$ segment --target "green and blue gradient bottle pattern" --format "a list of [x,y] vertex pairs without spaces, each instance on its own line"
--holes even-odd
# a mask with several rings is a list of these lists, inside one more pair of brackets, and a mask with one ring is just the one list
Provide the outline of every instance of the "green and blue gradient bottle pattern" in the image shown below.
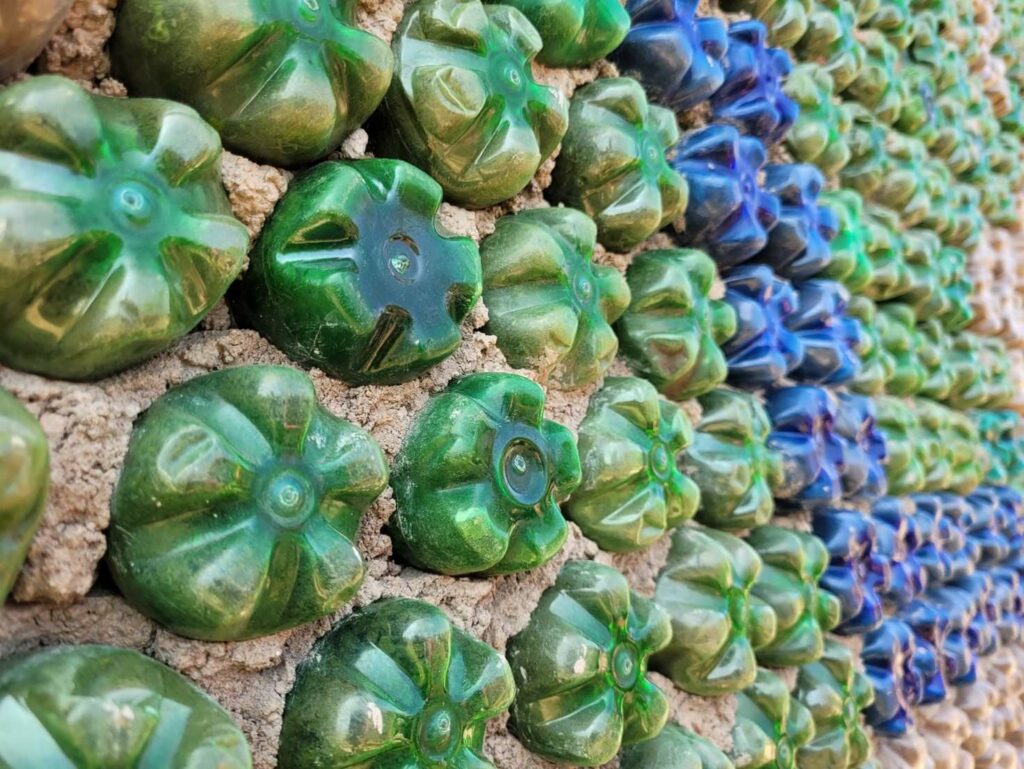
[[631,294],[630,304],[615,325],[621,352],[633,373],[652,382],[664,396],[680,402],[703,394],[725,381],[728,365],[719,346],[736,332],[735,312],[724,301],[709,298],[716,273],[714,263],[704,252],[693,249],[660,249],[639,253],[625,273]]
[[[714,263],[699,251],[641,251],[624,272],[595,261],[595,249],[630,251],[687,208],[687,185],[665,158],[679,139],[676,122],[627,77],[580,86],[570,107],[532,66],[586,66],[610,52],[628,31],[628,12],[615,0],[570,0],[551,15],[546,2],[422,0],[408,8],[391,46],[356,28],[350,0],[246,0],[209,10],[187,1],[122,0],[112,57],[134,94],[170,95],[192,103],[232,147],[258,160],[295,166],[325,157],[384,100],[372,148],[406,158],[324,163],[298,178],[262,233],[231,308],[294,360],[359,386],[415,379],[451,354],[462,340],[460,325],[482,293],[491,332],[511,367],[531,369],[541,384],[510,374],[467,374],[433,396],[415,420],[393,468],[396,511],[388,525],[397,560],[443,574],[484,578],[539,568],[557,556],[572,520],[603,551],[626,554],[672,540],[652,602],[633,594],[624,575],[598,562],[569,560],[503,658],[426,603],[386,598],[342,618],[301,665],[286,707],[279,760],[283,769],[321,766],[493,769],[483,747],[486,722],[511,708],[510,730],[529,750],[561,763],[596,767],[618,756],[622,769],[849,769],[874,767],[860,714],[873,697],[848,650],[825,636],[838,620],[838,600],[817,586],[828,557],[815,536],[768,525],[782,474],[757,397],[720,387],[727,371],[719,346],[736,328],[728,307],[713,297]],[[1015,478],[1004,455],[993,467],[966,409],[999,409],[1012,397],[1011,363],[1004,342],[961,331],[971,320],[966,262],[983,223],[1016,227],[1012,196],[1021,186],[1012,116],[997,117],[974,73],[982,59],[980,34],[954,12],[871,0],[731,2],[776,27],[771,38],[803,58],[785,88],[804,108],[788,146],[842,186],[822,196],[840,220],[830,263],[820,273],[856,293],[848,312],[868,326],[856,349],[865,362],[851,388],[880,398],[879,423],[889,442],[889,493],[971,492],[982,482]],[[217,641],[258,637],[330,615],[355,595],[364,571],[355,543],[360,516],[389,483],[385,456],[369,435],[323,409],[307,376],[289,368],[252,366],[197,377],[157,400],[136,426],[113,504],[109,560],[117,584],[135,607],[178,634]],[[49,369],[47,345],[0,342],[0,359],[16,368],[71,379],[100,378],[158,353],[194,327],[235,279],[248,243],[215,181],[220,142],[199,116],[173,103],[104,100],[57,79],[39,78],[0,93],[13,121],[0,131],[0,166],[64,165],[86,180],[114,156],[136,175],[115,190],[107,241],[125,245],[116,268],[139,269],[151,255],[128,230],[165,222],[150,246],[169,266],[157,288],[180,300],[154,339],[131,339],[115,297],[104,297],[100,348],[71,351]],[[124,657],[121,684],[145,692],[138,711],[153,737],[133,733],[125,753],[145,757],[181,705],[204,717],[215,747],[191,730],[174,759],[249,767],[244,738],[223,714],[147,660]],[[0,414],[29,448],[0,437],[0,465],[24,492],[0,498],[0,545],[13,544],[13,568],[0,572],[0,596],[10,588],[45,501],[46,441],[32,419],[0,391]],[[523,189],[564,138],[547,198],[579,208],[534,209],[504,216],[479,247],[438,224],[442,197],[470,209],[503,202]],[[648,663],[690,694],[738,698],[732,750],[723,752],[670,720],[668,699],[647,677]],[[3,696],[21,674],[17,665],[0,667],[0,710],[15,708],[49,756],[108,727],[97,721],[53,731],[63,712]],[[577,435],[544,417],[545,387],[573,390],[601,383],[619,353],[638,377],[608,377],[594,393]],[[67,201],[40,186],[37,211],[20,199],[19,257],[49,248],[32,229]],[[111,650],[82,647],[36,655],[45,668],[118,656]],[[183,237],[209,268],[197,283],[168,253],[168,241]],[[86,146],[83,125],[53,109],[64,97],[80,105],[100,138]],[[196,28],[179,58],[164,55],[162,29]],[[279,42],[237,58],[241,43],[217,28]],[[334,716],[353,707],[383,714],[372,728]],[[88,707],[137,707],[113,686]],[[794,692],[762,666],[801,666]],[[15,279],[16,322],[38,315]],[[138,188],[138,146],[152,166],[153,187]],[[678,402],[699,398],[702,414],[695,432]],[[69,214],[68,248],[80,249],[84,226]],[[1005,431],[991,429],[986,441],[1006,453]],[[202,222],[182,237],[174,217]],[[236,59],[227,69],[204,66],[218,56]],[[69,303],[71,335],[86,336]],[[367,653],[383,676],[367,676]],[[30,130],[41,119],[52,136]]]

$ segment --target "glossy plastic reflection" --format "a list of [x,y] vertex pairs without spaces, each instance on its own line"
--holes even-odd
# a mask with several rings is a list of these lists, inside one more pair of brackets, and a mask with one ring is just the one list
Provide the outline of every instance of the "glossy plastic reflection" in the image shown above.
[[1012,568],[996,568],[989,571],[993,581],[992,601],[999,608],[1000,616],[995,620],[1000,646],[1019,644],[1024,636],[1024,597],[1021,593],[1021,574]]
[[846,0],[815,0],[809,13],[807,31],[794,47],[794,53],[799,60],[817,63],[832,77],[836,91],[841,92],[846,89],[859,73],[865,62],[865,52],[854,33],[857,19],[853,6]]
[[[906,0],[890,0],[879,4],[867,18],[862,21],[862,25],[881,31],[889,42],[901,51],[907,48],[913,37],[913,12],[919,7],[911,8],[911,3]],[[926,6],[926,3],[918,2],[915,6]]]
[[1024,542],[1024,496],[1018,489],[1004,486],[993,486],[993,490],[999,500],[1001,513],[1000,520],[1003,535],[1010,541],[1010,556],[1003,565],[1020,571],[1024,579],[1024,552],[1019,545]]
[[778,201],[761,190],[758,181],[766,160],[765,148],[757,137],[742,136],[734,126],[714,124],[687,134],[677,146],[673,166],[687,182],[690,194],[681,223],[677,223],[677,237],[681,243],[706,250],[721,268],[728,268],[747,260],[762,249],[767,242],[768,232],[776,223],[779,211]]
[[252,763],[245,737],[227,713],[214,701],[177,672],[134,651],[91,645],[87,646],[61,646],[6,660],[0,670],[0,765],[8,769],[27,767],[140,767],[152,765],[173,769],[215,766],[221,769],[250,769]]
[[46,437],[37,419],[24,408],[19,401],[0,388],[0,608],[4,602],[16,579],[43,514],[49,483],[49,450]]
[[983,338],[969,331],[964,331],[952,336],[952,345],[949,355],[948,363],[953,375],[953,382],[945,403],[952,408],[963,410],[981,407],[998,408],[1005,404],[1012,395],[1013,387],[1008,378],[1009,362],[1004,342],[996,338]]
[[846,105],[851,123],[847,141],[851,154],[849,162],[840,172],[840,181],[843,187],[853,189],[863,196],[866,201],[871,201],[882,180],[884,173],[883,162],[885,151],[885,144],[888,132],[871,114],[866,108],[853,102]]
[[860,195],[852,190],[822,191],[818,199],[821,205],[829,209],[835,217],[837,229],[829,244],[831,260],[817,276],[839,281],[852,293],[858,293],[871,283],[873,276],[873,267],[867,252],[868,228],[864,218],[863,201]]
[[927,151],[923,143],[914,138],[890,131],[880,124],[867,108],[853,109],[854,125],[850,138],[852,158],[841,174],[844,186],[854,187],[868,201],[883,205],[898,215],[898,220],[906,226],[913,226],[924,221],[930,214],[930,198],[925,171],[926,167]]
[[952,344],[952,340],[937,318],[932,318],[919,324],[916,329],[918,339],[917,352],[917,359],[924,368],[925,378],[917,394],[936,400],[943,400],[948,397],[953,385],[953,373],[947,363]]
[[482,208],[505,200],[520,192],[558,145],[567,128],[568,109],[560,90],[540,85],[533,79],[531,62],[543,44],[539,34],[520,11],[504,5],[483,5],[477,0],[422,0],[408,8],[392,40],[396,71],[382,106],[384,119],[379,127],[387,151],[420,167],[441,184],[447,198],[465,207]]
[[680,401],[706,393],[724,381],[727,373],[726,361],[719,345],[734,334],[736,321],[733,311],[725,302],[708,298],[715,276],[715,266],[709,257],[700,251],[688,249],[646,251],[635,257],[626,274],[632,297],[629,307],[615,325],[621,352],[633,372],[651,381],[661,393],[673,400]]
[[921,142],[913,138],[903,136],[897,132],[887,132],[882,156],[880,160],[881,174],[878,186],[867,198],[899,214],[899,220],[906,228],[922,223],[930,212],[930,199],[924,172],[927,150]]
[[813,508],[837,503],[843,494],[840,476],[843,458],[843,446],[834,429],[838,404],[833,394],[823,388],[811,386],[793,386],[773,389],[765,394],[765,409],[772,426],[766,446],[779,457],[783,466],[781,482],[773,488],[775,498],[802,508]]
[[850,114],[834,95],[833,81],[826,71],[814,64],[800,64],[789,74],[783,85],[785,93],[798,107],[797,119],[786,135],[786,146],[797,161],[815,164],[827,176],[834,176],[849,162],[850,152],[845,136],[850,127]]
[[208,4],[202,0],[125,0],[119,6],[112,51],[114,73],[135,95],[164,97],[189,103],[219,131],[228,147],[261,161],[285,166],[313,162],[330,153],[374,111],[384,95],[392,76],[393,59],[385,42],[359,29],[355,23],[356,4],[350,0],[299,2],[292,0],[248,0],[244,2]]
[[671,722],[662,731],[658,737],[638,744],[625,747],[620,754],[619,763],[621,769],[691,769],[735,769],[733,764],[725,754],[709,741]]
[[725,300],[733,309],[737,320],[736,332],[721,346],[727,360],[729,383],[747,389],[753,389],[777,383],[798,365],[803,356],[803,346],[795,334],[786,327],[785,321],[796,308],[796,298],[788,281],[776,277],[767,265],[743,265],[729,271],[723,278],[726,287]]
[[597,542],[602,549],[614,552],[627,552],[650,546],[671,529],[693,516],[700,499],[700,489],[678,470],[676,458],[693,441],[693,432],[688,419],[678,406],[660,398],[652,385],[641,378],[615,378],[605,379],[604,387],[591,398],[587,413],[577,432],[583,481],[564,506],[567,515],[579,525],[585,535]]
[[537,61],[552,67],[579,67],[588,65],[605,56],[618,47],[630,29],[630,16],[618,0],[571,0],[552,5],[544,0],[503,0],[503,4],[518,8],[536,28],[543,42],[543,47],[537,55]]
[[795,312],[787,318],[786,325],[802,343],[805,353],[801,362],[792,373],[792,378],[799,382],[830,385],[846,383],[855,377],[860,369],[860,360],[856,351],[860,344],[861,334],[859,321],[845,313],[847,293],[841,285],[833,281],[814,279],[796,285],[798,303]]
[[867,236],[866,243],[867,253],[872,266],[872,279],[864,288],[862,293],[870,299],[880,302],[895,298],[907,292],[911,286],[912,276],[903,255],[903,242],[900,232],[900,224],[895,214],[877,206],[872,206],[867,209]]
[[792,66],[787,52],[777,48],[770,48],[766,46],[767,30],[763,23],[756,20],[732,22],[728,31],[728,46],[723,60],[724,82],[710,99],[714,120],[735,124],[746,134],[760,138],[767,146],[780,142],[797,118],[798,107],[783,90],[782,83],[790,73]]
[[871,517],[876,529],[875,551],[879,558],[886,562],[890,578],[887,586],[880,583],[875,586],[887,609],[897,609],[908,605],[912,599],[924,589],[926,578],[925,567],[914,551],[923,537],[923,532],[914,514],[915,506],[908,497],[883,497],[875,502],[871,512]]
[[[1001,408],[1007,405],[1014,396],[1015,386],[1011,373],[1012,367],[1006,343],[1000,337],[980,337],[977,346],[979,356],[982,391],[981,405],[987,408]],[[963,411],[968,407],[968,399],[962,397],[954,388],[947,404],[952,408]],[[959,336],[965,336],[963,331]]]
[[1017,489],[1004,486],[992,487],[1000,501],[1002,533],[1009,540],[1011,552],[1009,557],[1002,565],[1020,571],[1024,580],[1024,550],[1020,546],[1024,541],[1024,495]]
[[753,723],[736,714],[731,733],[732,744],[729,753],[735,769],[750,769],[757,767],[773,766],[776,747],[771,737]]
[[995,486],[1008,485],[1015,487],[1024,487],[1024,452],[1019,434],[1021,433],[1019,414],[1007,410],[977,411],[974,417],[991,462],[985,482]]
[[632,25],[622,44],[612,53],[611,58],[622,74],[637,78],[650,96],[651,100],[676,112],[687,110],[709,99],[725,80],[721,62],[728,44],[725,24],[717,17],[695,17],[697,0],[626,0],[626,8],[632,19]]
[[832,208],[818,205],[818,196],[824,184],[824,178],[817,168],[808,164],[770,164],[765,169],[764,191],[778,199],[780,204],[778,220],[769,233],[767,243],[756,258],[769,264],[778,275],[794,280],[800,280],[818,275],[828,267],[832,259],[829,243],[838,232],[839,222]]
[[832,629],[840,620],[840,603],[834,596],[820,589],[818,584],[828,564],[829,556],[823,543],[816,536],[773,526],[764,526],[752,531],[745,541],[757,551],[764,565],[751,593],[771,606],[777,617],[777,632],[772,642],[756,651],[759,664],[775,667],[790,667],[817,660],[822,654],[825,632]]
[[0,362],[11,367],[61,379],[90,380],[124,369],[162,351],[197,325],[223,295],[240,270],[249,241],[245,227],[234,218],[218,172],[221,150],[218,134],[192,110],[182,105],[156,100],[114,99],[88,93],[67,79],[46,76],[19,82],[0,92],[0,174],[5,187],[0,205],[0,228],[4,233],[0,264]]
[[757,670],[755,652],[772,641],[776,632],[776,615],[769,605],[749,593],[761,569],[761,560],[750,546],[732,535],[701,527],[684,527],[674,531],[668,560],[658,577],[654,599],[671,617],[673,634],[671,643],[652,660],[653,667],[667,675],[682,689],[705,697],[737,692],[753,684]]
[[484,280],[483,299],[489,314],[487,330],[497,337],[498,346],[512,367],[535,369],[543,380],[571,390],[601,378],[617,353],[618,341],[609,324],[618,319],[629,304],[630,291],[621,273],[612,267],[592,263],[597,228],[586,215],[572,208],[532,209],[499,219],[494,233],[482,242],[480,251]]
[[876,589],[887,590],[890,580],[889,563],[874,552],[876,533],[874,523],[859,511],[840,509],[826,509],[815,514],[813,521],[813,532],[824,542],[830,556],[830,563],[821,580],[821,586],[839,599],[841,607],[840,625],[835,630],[845,635],[862,634],[877,627],[883,619],[882,604]]
[[967,271],[967,255],[962,249],[946,246],[939,253],[939,270],[941,277],[945,302],[945,306],[939,317],[942,325],[948,331],[958,331],[969,325],[976,315],[970,304],[971,294],[976,290],[973,282]]
[[948,627],[948,616],[926,599],[915,600],[900,612],[899,618],[911,626],[915,635],[914,641],[915,647],[912,663],[923,681],[920,704],[931,704],[942,702],[947,696],[949,691],[946,683],[947,659],[943,650]]
[[1001,619],[1001,608],[993,597],[993,582],[990,572],[979,570],[969,575],[958,577],[942,588],[947,591],[958,591],[966,597],[960,600],[970,601],[969,620],[964,637],[968,647],[978,658],[987,657],[996,651],[999,645],[998,624]]
[[842,498],[848,500],[871,501],[886,493],[887,487],[884,465],[888,457],[884,435],[877,428],[877,416],[874,400],[864,396],[847,393],[839,393],[837,414],[835,422],[835,431],[842,445],[842,459],[839,465],[842,484]]
[[455,627],[441,610],[426,603],[405,599],[383,599],[345,618],[320,639],[297,669],[295,683],[286,700],[278,756],[280,769],[309,769],[326,765],[339,768],[380,769],[398,766],[415,769],[495,768],[484,757],[483,745],[487,721],[501,714],[510,704],[516,691],[508,664],[495,650]]
[[925,490],[947,490],[963,495],[972,493],[982,481],[988,458],[980,444],[977,429],[966,415],[925,399],[916,399],[915,406],[921,427],[916,440],[919,447],[928,452],[923,458],[926,475]]
[[981,555],[978,542],[973,538],[967,536],[965,525],[972,515],[971,505],[966,498],[959,495],[944,492],[937,495],[939,499],[942,513],[936,535],[944,550],[948,566],[948,570],[944,581],[951,582],[960,577],[968,576],[974,573]]
[[26,68],[41,52],[63,20],[72,4],[72,0],[37,0],[31,3],[25,3],[18,0],[1,0],[0,5],[0,16],[4,21],[0,36],[0,80],[4,80]]
[[727,389],[717,389],[699,398],[702,413],[692,446],[681,456],[679,462],[681,470],[696,482],[701,491],[701,501],[696,518],[704,524],[724,529],[740,529],[763,525],[771,518],[774,510],[772,487],[781,482],[782,462],[765,447],[771,425],[759,401],[751,395]]
[[109,562],[114,578],[131,605],[182,636],[212,640],[231,640],[269,634],[326,616],[351,599],[363,580],[364,566],[354,543],[362,514],[387,484],[387,463],[378,445],[363,430],[333,416],[319,405],[312,383],[303,373],[286,367],[252,366],[227,369],[197,378],[168,392],[152,405],[135,430],[111,507]]
[[889,458],[885,466],[889,494],[900,495],[921,491],[924,487],[926,477],[919,446],[914,443],[919,426],[917,417],[902,400],[890,397],[877,399],[878,415],[878,424],[885,438]]
[[914,506],[914,519],[920,531],[920,538],[913,555],[925,569],[929,583],[943,582],[951,577],[951,560],[946,551],[946,546],[952,535],[950,518],[944,514],[945,501],[941,495],[920,493],[911,495]]
[[983,407],[989,395],[986,385],[982,361],[981,338],[970,331],[966,331],[951,336],[951,345],[948,356],[948,366],[952,375],[952,381],[945,402],[955,408],[965,409]]
[[969,643],[968,632],[972,618],[976,610],[971,595],[965,591],[951,586],[930,587],[925,594],[926,600],[932,604],[942,616],[947,625],[947,629],[942,639],[942,652],[947,683],[955,687],[973,683],[977,676],[977,658]]
[[899,299],[912,307],[918,320],[932,319],[952,329],[968,323],[973,314],[966,298],[974,287],[965,275],[966,255],[957,249],[943,247],[939,235],[927,229],[915,228],[906,232],[903,241],[903,253],[909,272],[909,278],[905,292],[899,295]]
[[977,191],[968,185],[958,184],[953,184],[952,200],[954,207],[949,229],[942,233],[946,244],[952,246],[967,249],[972,249],[977,245],[984,226],[984,218],[980,211],[979,197]]
[[798,700],[810,710],[815,726],[815,738],[797,751],[797,768],[802,769],[856,769],[864,764],[870,756],[870,742],[860,722],[860,711],[870,705],[874,697],[870,681],[862,674],[856,671],[852,652],[837,642],[827,640],[822,660],[800,667],[795,694]]
[[903,96],[901,92],[897,61],[900,53],[886,38],[884,34],[877,30],[858,30],[858,39],[865,52],[865,63],[858,75],[846,89],[845,93],[867,107],[877,119],[886,125],[892,125],[900,115],[903,107]]
[[1005,512],[995,488],[981,487],[966,497],[967,502],[957,522],[963,529],[972,547],[976,548],[978,555],[976,563],[979,567],[993,568],[1011,556],[1011,543],[1004,533],[1005,521]]
[[[733,753],[736,769],[796,769],[797,751],[811,741],[815,734],[815,726],[809,710],[791,695],[782,679],[778,675],[759,667],[754,683],[737,694],[736,725],[733,730]],[[770,750],[757,751],[763,740],[767,741]],[[752,730],[759,734],[751,740]]]
[[878,314],[876,306],[871,300],[863,296],[853,296],[846,309],[846,313],[859,321],[861,334],[857,350],[861,363],[861,368],[849,385],[851,390],[864,395],[877,396],[882,393],[886,384],[895,375],[895,362],[892,356],[883,345],[885,317]]
[[897,619],[889,618],[884,621],[880,627],[865,636],[861,655],[866,675],[871,682],[875,695],[874,701],[865,714],[867,723],[880,733],[887,736],[904,734],[914,725],[909,711],[912,703],[920,700],[919,690],[924,686],[912,664],[915,647],[914,633],[910,626]]
[[629,250],[679,216],[688,204],[686,182],[670,166],[664,154],[679,141],[678,127],[673,113],[661,107],[650,105],[640,84],[629,78],[610,78],[598,80],[576,91],[569,111],[569,126],[552,176],[551,199],[582,210],[597,223],[599,243],[614,251]]
[[545,563],[560,549],[568,530],[558,505],[581,483],[580,460],[572,434],[562,425],[543,419],[544,390],[524,376],[478,372],[453,381],[445,390],[431,397],[414,422],[393,467],[392,480],[397,508],[389,526],[398,553],[419,567],[446,574],[501,574],[527,570]]
[[[971,340],[968,332],[962,332],[955,337],[954,352],[958,357],[959,372],[947,403],[952,408],[959,410],[971,408],[972,404],[989,408],[1000,408],[1006,406],[1014,396],[1015,387],[1011,374],[1012,367],[1006,343],[999,337],[975,337]],[[978,357],[979,366],[975,372],[978,376],[971,381],[962,376],[970,353],[976,350]],[[958,356],[960,343],[964,344],[968,355]]]
[[942,243],[940,238],[935,232],[922,228],[914,228],[904,232],[904,257],[910,271],[911,279],[908,292],[900,297],[900,301],[912,307],[918,320],[940,317],[945,309],[944,282],[947,278],[940,266],[940,255],[942,251]]
[[968,577],[955,580],[952,584],[968,591],[974,602],[974,609],[968,629],[967,638],[971,649],[981,658],[991,656],[999,647],[998,626],[1002,619],[1002,610],[994,594],[992,574],[987,570],[979,570]]
[[919,349],[923,340],[917,328],[913,308],[902,303],[886,303],[877,308],[880,316],[884,317],[884,329],[881,341],[887,352],[891,355],[895,365],[893,376],[886,382],[886,392],[891,395],[905,396],[917,394],[924,385],[928,374],[919,356]]
[[664,694],[646,678],[648,656],[667,646],[672,630],[667,614],[654,603],[631,593],[624,577],[615,569],[588,561],[570,561],[563,567],[554,585],[545,591],[525,630],[509,640],[507,654],[518,687],[509,728],[530,751],[560,762],[586,766],[602,765],[613,758],[621,746],[650,740],[660,732],[668,717],[669,705]]
[[897,130],[919,139],[929,148],[934,147],[938,136],[937,117],[935,106],[936,83],[932,74],[928,67],[905,60],[898,84],[903,98],[903,107],[894,125]]
[[329,374],[353,383],[394,383],[410,379],[449,356],[461,342],[460,323],[480,296],[481,270],[477,246],[468,238],[447,237],[438,231],[437,214],[441,204],[441,188],[425,174],[402,160],[372,159],[344,163],[326,162],[294,182],[264,229],[252,253],[249,269],[231,299],[236,313],[297,362],[318,367]]

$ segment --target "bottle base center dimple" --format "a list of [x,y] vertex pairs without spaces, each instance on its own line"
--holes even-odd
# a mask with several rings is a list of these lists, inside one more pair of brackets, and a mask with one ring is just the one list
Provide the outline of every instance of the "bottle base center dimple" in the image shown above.
[[417,751],[431,762],[441,761],[455,753],[461,745],[463,726],[459,715],[448,702],[440,702],[427,705],[420,717],[415,739]]
[[631,690],[637,682],[640,674],[638,652],[631,643],[622,643],[616,647],[612,654],[611,661],[611,668],[612,676],[617,687],[623,690]]

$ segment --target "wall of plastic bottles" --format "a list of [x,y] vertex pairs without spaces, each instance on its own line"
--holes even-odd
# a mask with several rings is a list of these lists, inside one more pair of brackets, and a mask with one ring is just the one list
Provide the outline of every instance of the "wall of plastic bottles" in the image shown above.
[[490,0],[0,0],[0,769],[551,769],[1024,769],[1024,423],[1024,5],[1002,0]]

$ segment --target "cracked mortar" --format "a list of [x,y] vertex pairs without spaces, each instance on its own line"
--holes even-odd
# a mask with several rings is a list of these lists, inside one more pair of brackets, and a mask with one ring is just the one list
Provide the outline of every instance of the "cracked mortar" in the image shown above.
[[[553,561],[529,573],[492,579],[454,578],[424,573],[393,560],[391,543],[383,528],[394,507],[390,488],[373,504],[363,520],[357,544],[367,563],[366,579],[353,603],[332,617],[268,637],[243,642],[211,643],[178,638],[134,611],[116,593],[102,567],[110,502],[135,419],[161,394],[190,378],[225,367],[249,364],[289,364],[285,356],[252,331],[236,329],[223,302],[193,332],[161,356],[116,376],[90,384],[59,382],[0,368],[0,383],[38,416],[50,443],[52,458],[51,490],[44,518],[13,593],[14,603],[5,608],[0,633],[0,656],[58,643],[104,643],[138,649],[182,672],[213,696],[230,712],[249,737],[256,769],[274,768],[285,696],[292,686],[296,666],[338,617],[384,596],[414,597],[442,607],[458,625],[503,652],[508,638],[524,627],[541,594],[569,558],[593,559],[620,568],[638,593],[650,596],[669,547],[666,539],[640,554],[604,554],[572,524],[566,545]],[[315,370],[309,372],[325,408],[371,432],[391,460],[399,449],[412,418],[433,392],[443,389],[453,377],[473,371],[511,371],[493,337],[484,333],[487,311],[479,304],[463,326],[464,342],[454,355],[415,381],[396,386],[350,387]],[[114,27],[117,0],[78,0],[34,67],[38,71],[64,74],[105,95],[127,96],[122,84],[109,78],[110,63],[104,47]],[[221,173],[235,214],[255,238],[289,184],[293,173],[225,152]],[[650,674],[671,700],[672,718],[727,750],[730,746],[735,697],[700,698],[678,691],[664,676]],[[449,231],[479,240],[492,232],[498,216],[548,204],[542,197],[555,163],[549,158],[522,194],[494,208],[471,212],[445,203],[438,218]],[[528,753],[506,729],[507,716],[490,722],[485,750],[499,769],[547,769],[554,766]],[[359,26],[389,41],[403,13],[403,0],[361,0],[356,12]],[[576,431],[595,385],[573,392],[548,391],[546,415]],[[617,75],[614,66],[601,62],[584,70],[556,70],[534,65],[536,78],[569,94],[597,77]],[[630,254],[611,254],[598,247],[597,260],[625,271],[637,251],[673,245],[666,235],[656,236]],[[359,128],[332,157],[351,160],[372,155],[371,136]],[[624,362],[616,361],[609,374],[628,375]],[[690,402],[683,407],[695,422],[700,409]]]

